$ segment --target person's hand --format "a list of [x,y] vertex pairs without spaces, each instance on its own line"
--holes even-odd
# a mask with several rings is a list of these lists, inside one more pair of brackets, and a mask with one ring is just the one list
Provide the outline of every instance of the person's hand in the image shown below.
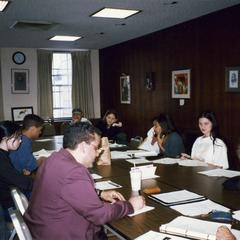
[[130,198],[129,201],[133,207],[134,211],[134,212],[144,207],[145,205],[145,200],[143,196],[134,196]]
[[235,236],[232,233],[226,226],[221,226],[217,229],[216,236],[216,240],[236,240]]
[[185,153],[181,153],[181,155],[180,159],[184,160],[189,159],[191,159],[191,156]]
[[115,127],[122,127],[122,122],[115,122],[117,123],[113,123],[112,126]]
[[28,176],[32,173],[31,172],[25,169],[23,169],[23,175]]
[[101,192],[101,196],[100,196],[102,200],[107,201],[113,203],[117,201],[117,200],[124,201],[125,201],[125,199],[122,194],[116,191],[112,190],[108,191],[103,191]]

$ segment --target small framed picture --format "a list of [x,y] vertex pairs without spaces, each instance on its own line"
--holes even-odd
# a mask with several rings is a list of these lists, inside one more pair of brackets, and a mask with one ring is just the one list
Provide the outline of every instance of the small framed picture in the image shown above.
[[130,76],[121,76],[120,79],[120,102],[123,104],[130,104],[131,102],[131,91],[130,80]]
[[23,121],[24,117],[29,114],[33,114],[33,107],[31,106],[27,106],[29,107],[15,107],[11,108],[12,117],[12,121],[16,122],[20,122]]
[[228,92],[240,92],[240,67],[229,67],[225,68],[225,91]]
[[182,98],[180,99],[190,98],[190,69],[186,69],[188,70],[180,70],[172,71],[172,98]]
[[11,89],[13,94],[28,94],[29,92],[29,70],[27,69],[11,69]]

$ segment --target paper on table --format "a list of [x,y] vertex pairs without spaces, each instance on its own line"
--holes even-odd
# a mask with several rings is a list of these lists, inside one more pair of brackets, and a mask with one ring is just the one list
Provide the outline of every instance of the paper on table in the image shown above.
[[38,139],[34,141],[36,142],[44,142],[53,141],[53,139],[49,139],[43,138],[45,139]]
[[198,201],[205,200],[205,197],[201,195],[185,190],[180,190],[178,191],[169,192],[167,193],[153,194],[149,196],[151,198],[158,201],[164,205],[167,206],[181,204],[189,202],[194,202]]
[[109,144],[109,147],[112,148],[116,148],[127,147],[127,145],[115,143],[113,143]]
[[178,160],[180,159],[172,158],[163,158],[161,159],[153,160],[152,162],[159,164],[174,164],[178,163]]
[[156,175],[155,176],[155,172],[157,167],[156,166],[152,166],[154,165],[152,164],[148,165],[135,167],[132,167],[131,170],[133,170],[137,168],[137,169],[141,170],[142,174],[142,180],[153,178],[160,177]]
[[153,208],[155,207],[149,206],[144,206],[143,208],[136,211],[132,214],[127,215],[131,217],[145,212],[155,209]]
[[33,152],[33,156],[37,159],[41,157],[48,157],[56,150],[48,150],[42,149],[36,152]]
[[130,159],[131,158],[129,155],[128,156],[126,151],[111,151],[111,159]]
[[158,232],[152,231],[148,231],[148,232],[136,238],[135,240],[165,240],[169,239],[174,240],[179,240],[188,239],[186,238],[180,237],[171,235]]
[[138,150],[129,150],[127,151],[126,151],[128,155],[133,155],[135,157],[146,157],[155,156],[159,155],[154,151],[150,151]]
[[203,214],[207,214],[212,211],[214,210],[227,212],[231,209],[225,207],[210,200],[206,200],[204,201],[196,202],[192,203],[184,204],[173,206],[170,207],[184,215],[191,216],[197,216]]
[[178,160],[178,164],[181,166],[189,166],[193,167],[198,166],[207,166],[209,165],[205,162],[196,160]]
[[103,178],[102,176],[95,173],[92,173],[91,175],[94,180],[100,179]]
[[240,210],[236,211],[234,211],[233,214],[233,218],[239,221],[240,221]]
[[121,188],[122,186],[114,182],[110,181],[99,181],[101,182],[96,182],[95,184],[95,188],[99,190],[108,190],[112,189]]
[[144,158],[135,158],[137,159],[133,159],[125,160],[128,162],[134,164],[138,164],[149,163],[150,161]]
[[223,169],[217,168],[218,169],[214,169],[205,171],[198,172],[198,173],[203,174],[208,176],[219,177],[225,177],[232,178],[230,177],[240,176],[240,171],[235,171]]
[[219,223],[201,220],[188,217],[180,216],[167,224],[164,224],[160,226],[160,232],[162,232],[179,235],[181,236],[184,235],[184,236],[196,239],[204,239],[215,240],[216,238],[216,232],[218,228],[219,227],[223,225],[228,226],[226,227],[231,228],[230,224]]
[[231,230],[233,234],[236,238],[237,239],[239,240],[240,238],[240,231],[235,229],[231,229]]

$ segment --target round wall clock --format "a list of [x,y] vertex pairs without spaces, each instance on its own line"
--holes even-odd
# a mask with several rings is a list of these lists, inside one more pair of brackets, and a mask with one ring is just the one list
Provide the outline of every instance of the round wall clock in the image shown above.
[[14,53],[12,57],[13,60],[15,64],[21,65],[22,64],[25,62],[26,58],[25,54],[22,52],[18,51]]

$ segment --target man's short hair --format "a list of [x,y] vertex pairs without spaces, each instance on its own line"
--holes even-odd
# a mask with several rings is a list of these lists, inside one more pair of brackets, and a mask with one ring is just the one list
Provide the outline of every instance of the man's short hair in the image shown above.
[[23,130],[27,130],[31,127],[38,127],[36,128],[40,127],[44,124],[44,120],[40,117],[37,115],[33,114],[29,114],[25,116],[23,120]]
[[78,114],[83,114],[83,111],[79,108],[75,108],[72,110],[72,114],[75,114],[73,113]]
[[81,122],[79,123],[75,123],[65,130],[63,140],[63,148],[68,148],[72,150],[74,150],[78,144],[82,142],[86,142],[89,143],[95,139],[95,134],[101,135],[100,131],[97,128],[90,124],[86,122]]

